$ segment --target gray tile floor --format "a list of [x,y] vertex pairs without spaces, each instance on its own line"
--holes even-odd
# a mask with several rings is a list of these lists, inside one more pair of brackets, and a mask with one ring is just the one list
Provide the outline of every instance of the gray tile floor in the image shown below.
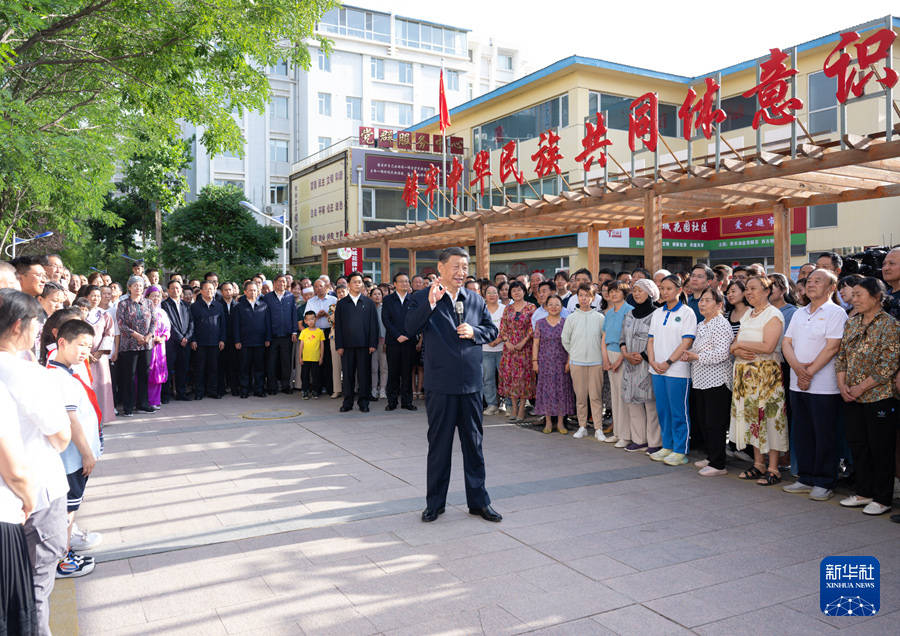
[[[95,572],[75,582],[81,633],[164,634],[452,634],[537,632],[551,634],[760,634],[897,633],[900,622],[900,525],[852,510],[740,481],[735,476],[701,479],[691,465],[671,468],[597,442],[517,428],[497,417],[486,418],[485,443],[489,492],[505,521],[494,525],[466,514],[460,455],[455,454],[448,510],[436,523],[423,524],[426,440],[425,411],[384,413],[382,401],[368,414],[338,414],[336,400],[305,400],[281,395],[263,400],[231,398],[171,404],[155,415],[114,422],[106,427],[106,453],[90,481],[78,524],[104,534]],[[825,618],[818,608],[819,559],[831,554],[870,554],[882,561],[882,610],[876,618]]]

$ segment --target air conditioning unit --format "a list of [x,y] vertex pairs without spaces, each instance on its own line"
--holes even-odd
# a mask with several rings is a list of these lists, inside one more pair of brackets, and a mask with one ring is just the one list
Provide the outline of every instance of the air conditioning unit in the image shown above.
[[271,205],[267,205],[266,207],[265,205],[265,211],[267,214],[271,214],[272,210],[272,206]]

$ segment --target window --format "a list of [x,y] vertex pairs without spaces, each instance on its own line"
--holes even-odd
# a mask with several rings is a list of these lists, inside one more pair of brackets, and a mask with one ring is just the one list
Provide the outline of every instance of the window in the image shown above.
[[[594,92],[589,92],[589,112],[593,120],[593,114],[599,111],[607,113],[605,122],[608,128],[619,130],[628,130],[629,124],[629,111],[633,98]],[[658,123],[660,134],[675,137],[678,133],[677,108],[673,105],[658,103]]]
[[346,97],[346,115],[349,120],[362,121],[361,108],[361,97]]
[[808,74],[808,94],[809,130],[810,134],[833,132],[838,129],[837,77],[826,77],[824,72],[820,72]]
[[838,225],[837,204],[826,204],[824,205],[810,206],[808,209],[808,226],[810,229],[814,228],[833,227]]
[[331,94],[327,93],[318,93],[318,114],[325,116],[331,116]]
[[272,139],[270,142],[270,161],[275,162],[288,162],[288,141]]
[[215,179],[213,183],[217,186],[231,186],[240,189],[243,193],[244,189],[244,180],[222,179]]
[[284,96],[274,96],[270,104],[270,120],[288,120],[288,98]]
[[407,126],[412,125],[413,113],[413,106],[409,104],[398,104],[398,109],[399,113],[398,118],[398,122],[400,125]]
[[270,185],[269,191],[270,193],[270,204],[283,204],[287,203],[287,197],[288,189],[286,184],[280,184],[276,185]]
[[726,119],[721,124],[721,131],[724,132],[734,130],[751,126],[756,110],[756,102],[755,98],[747,98],[739,95],[721,100],[721,107],[726,114]]
[[325,54],[325,52],[320,49],[318,52],[318,66],[319,70],[327,72],[331,72],[331,61],[329,56]]
[[413,69],[411,63],[403,62],[398,62],[398,81],[401,83],[411,84],[413,81]]
[[434,107],[428,106],[422,106],[421,109],[421,120],[426,120],[434,116],[436,112]]
[[417,22],[405,19],[397,19],[396,37],[398,44],[409,47],[435,51],[460,56],[466,56],[467,50],[466,33],[455,29]]
[[374,56],[371,60],[371,78],[378,80],[384,80],[384,60],[379,58],[374,58]]
[[508,71],[513,71],[513,56],[505,54],[498,54],[498,66],[499,70]]
[[492,122],[486,123],[473,131],[473,145],[476,151],[498,149],[511,140],[522,140],[535,138],[548,129],[558,129],[569,125],[568,109],[568,95],[563,95],[540,104],[517,112]]
[[225,149],[221,154],[221,157],[226,159],[230,159],[239,158],[232,150]]
[[319,136],[318,139],[318,148],[320,151],[332,145],[332,141],[331,137],[327,137]]
[[349,8],[341,8],[328,11],[322,18],[319,24],[319,28],[327,33],[331,33],[349,36],[379,42],[390,43],[390,17],[386,14]]
[[385,121],[385,110],[386,102],[382,101],[373,100],[371,106],[371,118],[373,122],[384,123]]
[[459,82],[460,72],[452,70],[446,70],[446,90],[459,91]]
[[276,63],[269,67],[269,74],[271,75],[288,76],[288,64],[286,60],[278,60]]

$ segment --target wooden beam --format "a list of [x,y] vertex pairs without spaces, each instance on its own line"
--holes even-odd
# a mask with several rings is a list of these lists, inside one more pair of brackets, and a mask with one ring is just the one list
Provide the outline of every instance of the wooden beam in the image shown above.
[[591,226],[588,231],[588,243],[587,247],[588,255],[588,270],[590,271],[593,281],[597,281],[599,276],[599,229],[595,226]]
[[790,256],[791,234],[791,210],[782,204],[776,204],[773,210],[774,214],[774,266],[775,272],[784,274],[790,280]]
[[321,247],[321,274],[328,275],[328,249],[325,247]]
[[408,248],[408,272],[410,279],[415,275],[416,271],[416,250],[412,248]]
[[490,278],[490,247],[483,221],[479,221],[476,226],[476,241],[475,245],[476,251],[476,262],[477,276],[481,278]]
[[390,242],[386,238],[382,240],[380,254],[381,252],[381,282],[390,282],[391,277],[390,264]]
[[660,197],[653,192],[645,192],[644,197],[644,267],[653,273],[662,268],[662,223],[660,211]]

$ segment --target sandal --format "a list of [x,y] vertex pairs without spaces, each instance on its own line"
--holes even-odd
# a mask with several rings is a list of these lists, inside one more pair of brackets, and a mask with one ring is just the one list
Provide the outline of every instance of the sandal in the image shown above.
[[765,475],[755,464],[752,467],[742,472],[738,477],[743,480],[752,480],[761,478]]
[[757,485],[769,486],[774,485],[781,482],[782,478],[780,474],[771,471],[767,471],[765,476],[757,481]]
[[551,427],[544,427],[546,428],[542,429],[542,433],[546,434],[550,434],[553,432],[553,428]]
[[564,428],[558,428],[557,430],[559,434],[563,435],[567,435],[568,433],[568,429]]

